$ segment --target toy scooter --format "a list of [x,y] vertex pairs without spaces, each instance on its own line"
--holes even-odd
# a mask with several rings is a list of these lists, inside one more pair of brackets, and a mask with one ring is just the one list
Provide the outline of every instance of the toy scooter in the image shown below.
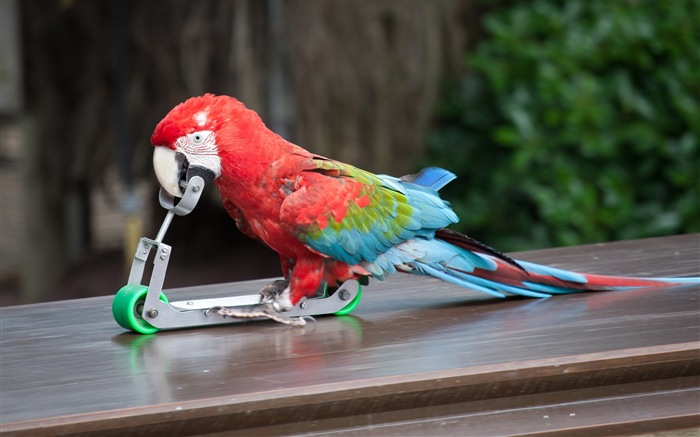
[[[141,237],[134,256],[127,284],[118,291],[113,300],[112,307],[113,316],[117,323],[124,328],[142,334],[151,334],[163,329],[171,329],[223,324],[261,318],[266,318],[293,325],[305,325],[305,319],[313,316],[330,314],[345,315],[353,311],[358,304],[361,296],[361,285],[352,279],[333,289],[323,284],[319,297],[304,299],[289,311],[277,311],[270,305],[264,305],[259,294],[219,298],[214,298],[169,302],[162,290],[168,263],[173,249],[162,241],[175,215],[184,216],[193,210],[202,194],[205,183],[201,176],[194,176],[187,182],[182,182],[184,190],[182,198],[176,205],[174,197],[161,188],[159,195],[160,203],[168,212],[155,239]],[[148,286],[142,284],[145,266],[151,252],[155,253],[153,260],[154,265]]]

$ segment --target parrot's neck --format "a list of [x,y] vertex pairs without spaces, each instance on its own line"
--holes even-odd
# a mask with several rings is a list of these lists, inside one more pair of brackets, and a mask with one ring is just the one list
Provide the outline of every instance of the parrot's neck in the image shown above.
[[270,172],[276,162],[295,152],[304,151],[299,147],[290,143],[268,129],[256,114],[250,110],[252,116],[237,119],[235,123],[217,133],[217,141],[222,167],[221,175],[216,182],[223,198],[231,201],[240,208],[244,210],[256,209],[261,202],[268,203],[271,199],[263,199],[272,196],[276,190],[273,186],[275,181],[271,179]]

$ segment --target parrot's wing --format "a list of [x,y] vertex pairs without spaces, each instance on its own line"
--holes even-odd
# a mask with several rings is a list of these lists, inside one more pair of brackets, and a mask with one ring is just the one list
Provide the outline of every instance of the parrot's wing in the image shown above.
[[308,247],[316,252],[352,265],[373,261],[392,247],[405,241],[420,236],[431,238],[436,230],[459,220],[448,204],[439,197],[436,190],[454,178],[452,174],[444,170],[436,168],[400,179],[384,175],[377,175],[336,161],[314,156],[305,170],[301,171],[282,206],[280,218],[289,231]]

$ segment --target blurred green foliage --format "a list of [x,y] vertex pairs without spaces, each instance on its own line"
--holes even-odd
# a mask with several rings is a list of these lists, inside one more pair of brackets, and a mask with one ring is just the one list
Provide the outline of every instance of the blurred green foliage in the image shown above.
[[459,83],[448,84],[438,109],[436,126],[429,139],[429,163],[455,171],[460,178],[444,189],[443,197],[450,200],[462,221],[454,228],[504,250],[514,250],[607,241],[700,231],[700,0],[570,0],[566,1],[526,0],[493,9],[483,17],[486,35],[468,59],[472,72]]

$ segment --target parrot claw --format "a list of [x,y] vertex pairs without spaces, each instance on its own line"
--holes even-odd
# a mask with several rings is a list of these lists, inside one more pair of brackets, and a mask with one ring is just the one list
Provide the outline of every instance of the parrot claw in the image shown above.
[[289,279],[283,279],[281,280],[276,280],[265,286],[259,291],[260,299],[260,303],[273,303],[284,291],[289,285]]
[[[294,326],[304,326],[308,323],[305,319],[311,317],[286,317],[278,312],[271,303],[263,303],[250,307],[228,307],[220,308],[216,313],[222,316],[243,319],[267,318],[283,324]],[[275,281],[279,283],[283,281]]]

